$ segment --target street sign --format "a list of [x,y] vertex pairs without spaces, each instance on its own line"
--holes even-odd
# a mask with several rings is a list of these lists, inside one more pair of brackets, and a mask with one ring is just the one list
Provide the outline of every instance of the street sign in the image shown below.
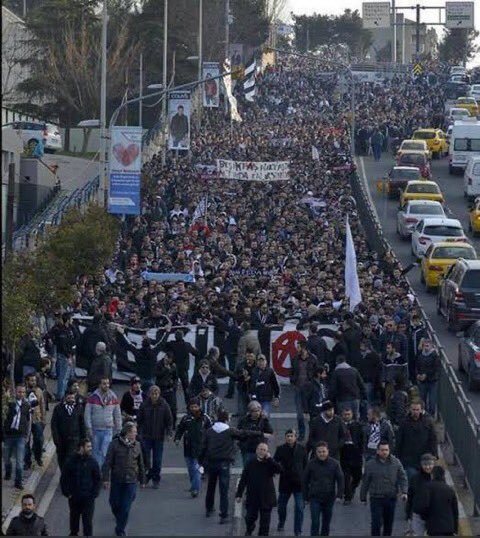
[[446,2],[446,19],[445,26],[448,28],[474,28],[474,2]]
[[422,74],[423,72],[423,67],[421,63],[415,63],[413,67],[413,72],[414,76],[418,76]]
[[390,2],[364,2],[362,5],[362,10],[363,28],[368,29],[385,27],[389,27],[391,25]]

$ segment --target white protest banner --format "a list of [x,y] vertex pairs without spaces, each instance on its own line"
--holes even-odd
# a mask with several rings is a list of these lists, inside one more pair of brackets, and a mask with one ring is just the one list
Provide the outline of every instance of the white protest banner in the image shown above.
[[289,174],[289,161],[273,161],[269,162],[253,161],[234,161],[217,159],[217,170],[219,178],[249,181],[285,181],[290,179]]

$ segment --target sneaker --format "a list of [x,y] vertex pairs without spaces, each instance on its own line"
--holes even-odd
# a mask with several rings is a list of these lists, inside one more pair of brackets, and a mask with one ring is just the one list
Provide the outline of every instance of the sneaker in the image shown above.
[[198,491],[194,490],[191,491],[191,496],[192,498],[196,498],[198,495]]
[[154,480],[153,483],[153,489],[159,489],[160,481]]
[[212,510],[207,510],[206,512],[206,516],[207,518],[211,516],[215,511],[215,509],[210,509]]

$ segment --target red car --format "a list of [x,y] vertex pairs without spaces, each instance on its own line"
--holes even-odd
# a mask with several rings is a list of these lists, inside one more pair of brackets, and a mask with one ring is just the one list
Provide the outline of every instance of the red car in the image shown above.
[[397,166],[401,166],[416,167],[420,170],[421,176],[426,179],[432,179],[431,170],[429,162],[426,156],[423,152],[416,152],[415,151],[402,153],[397,159]]

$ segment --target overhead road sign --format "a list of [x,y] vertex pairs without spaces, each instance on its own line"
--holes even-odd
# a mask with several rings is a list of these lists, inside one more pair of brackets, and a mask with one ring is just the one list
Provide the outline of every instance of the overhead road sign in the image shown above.
[[390,2],[364,2],[362,5],[362,12],[363,28],[367,29],[389,27],[391,26]]
[[446,2],[446,15],[445,26],[448,28],[465,28],[474,29],[474,2]]
[[418,76],[422,74],[423,72],[423,67],[421,63],[415,63],[413,67],[413,74],[416,76]]

